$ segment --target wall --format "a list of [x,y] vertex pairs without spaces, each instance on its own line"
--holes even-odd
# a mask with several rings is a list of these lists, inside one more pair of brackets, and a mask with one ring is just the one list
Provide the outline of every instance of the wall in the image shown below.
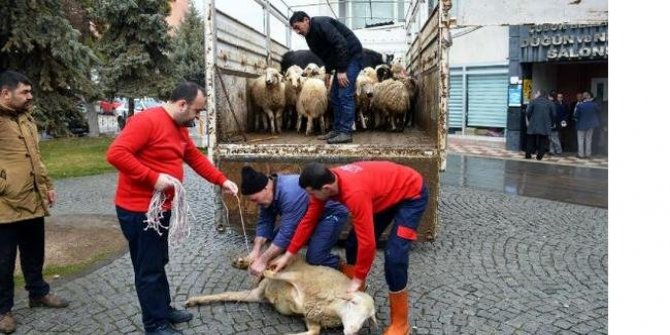
[[455,16],[459,25],[469,26],[492,25],[511,25],[541,23],[588,23],[608,21],[608,0],[573,1],[567,0],[495,0],[468,0],[459,2],[456,11]]
[[508,62],[509,52],[509,28],[504,26],[502,27],[492,26],[494,27],[483,27],[474,31],[467,33],[471,28],[464,28],[454,29],[451,31],[453,42],[449,52],[449,66],[452,67],[461,65],[484,64],[504,64]]
[[557,73],[557,67],[555,64],[545,63],[534,63],[532,69],[532,82],[533,96],[538,89],[543,89],[548,92],[552,90],[556,89]]

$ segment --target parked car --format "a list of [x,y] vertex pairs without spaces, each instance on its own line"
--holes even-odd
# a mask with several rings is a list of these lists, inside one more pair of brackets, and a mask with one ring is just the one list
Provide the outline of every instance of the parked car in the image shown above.
[[117,98],[112,101],[102,100],[100,102],[100,110],[101,110],[103,114],[112,115],[114,114],[115,109],[119,107],[123,103],[121,99]]
[[[141,98],[143,99],[136,98],[134,100],[135,104],[134,113],[139,113],[149,108],[157,106],[163,104],[163,101],[158,100],[154,98]],[[127,99],[123,99],[118,107],[116,107],[115,112],[117,116],[122,116],[126,117],[128,114],[128,104]]]

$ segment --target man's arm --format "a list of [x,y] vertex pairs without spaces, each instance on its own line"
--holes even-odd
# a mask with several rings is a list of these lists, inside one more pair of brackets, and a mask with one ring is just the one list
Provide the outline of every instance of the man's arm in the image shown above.
[[310,197],[308,208],[303,218],[299,223],[295,233],[287,249],[287,251],[293,254],[297,253],[311,236],[312,233],[318,221],[324,210],[325,202],[319,200],[313,197]]
[[206,156],[199,151],[193,142],[188,136],[187,131],[181,131],[182,135],[186,134],[186,140],[187,144],[184,155],[184,161],[197,173],[212,184],[221,185],[228,179],[219,169],[212,164]]
[[357,196],[352,200],[347,202],[347,206],[350,210],[352,217],[352,227],[356,233],[357,245],[357,260],[354,269],[354,277],[364,282],[372,266],[375,256],[376,242],[374,233],[373,214],[373,210],[371,198],[367,195],[362,194]]
[[334,51],[337,57],[338,62],[336,66],[336,71],[339,73],[346,72],[350,58],[348,47],[346,40],[333,24],[325,20],[321,25],[321,29],[324,37],[329,44],[333,46]]

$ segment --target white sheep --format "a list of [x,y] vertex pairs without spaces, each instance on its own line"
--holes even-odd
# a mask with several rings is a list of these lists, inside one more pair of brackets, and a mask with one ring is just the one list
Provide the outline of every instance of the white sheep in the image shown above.
[[[375,112],[375,119],[376,127],[379,127],[381,119],[389,120],[391,125],[391,131],[404,131],[405,114],[409,111],[410,105],[409,95],[406,88],[402,82],[394,80],[385,80],[375,85],[372,100],[372,105]],[[398,123],[398,127],[396,127],[396,120]]]
[[355,95],[357,112],[362,129],[367,129],[367,120],[369,119],[369,115],[371,111],[371,100],[373,93],[374,86],[377,82],[377,78],[375,70],[371,67],[367,67],[359,73],[356,79],[356,90]]
[[300,334],[318,335],[322,328],[336,327],[343,325],[345,335],[356,334],[366,320],[371,319],[376,325],[374,302],[372,297],[365,292],[345,293],[351,281],[342,273],[329,267],[309,265],[299,258],[280,272],[264,271],[264,277],[256,288],[247,291],[233,292],[189,298],[186,303],[186,307],[217,302],[232,301],[257,302],[267,301],[273,304],[276,310],[285,315],[304,315],[308,331]]
[[297,101],[301,88],[301,78],[303,74],[303,69],[297,65],[293,65],[286,70],[285,77],[286,82],[285,91],[286,100],[283,119],[286,124],[286,129],[290,128],[294,124],[293,121],[296,117],[296,107]]
[[328,107],[328,98],[327,89],[324,81],[316,78],[310,78],[302,77],[301,89],[296,106],[298,116],[296,130],[300,132],[302,121],[302,116],[307,117],[306,135],[311,135],[313,128],[313,120],[318,119],[320,123],[321,132],[325,133],[326,126],[325,122],[324,115]]
[[406,68],[402,59],[402,57],[398,57],[393,60],[390,70],[391,70],[393,77],[397,79],[401,77],[408,77],[407,73]]
[[[270,127],[272,133],[281,133],[282,114],[285,106],[286,97],[285,94],[285,85],[283,81],[283,77],[277,69],[271,68],[266,68],[263,75],[260,76],[252,81],[250,90],[253,104],[261,108],[265,113],[269,119]],[[256,120],[256,129],[258,129],[258,120]]]

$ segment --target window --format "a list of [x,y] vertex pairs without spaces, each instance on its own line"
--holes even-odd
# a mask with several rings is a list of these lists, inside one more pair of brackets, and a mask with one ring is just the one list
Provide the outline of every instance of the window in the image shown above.
[[347,3],[349,10],[349,27],[352,29],[358,29],[376,25],[382,25],[385,23],[392,24],[404,21],[405,7],[405,0],[349,0]]

